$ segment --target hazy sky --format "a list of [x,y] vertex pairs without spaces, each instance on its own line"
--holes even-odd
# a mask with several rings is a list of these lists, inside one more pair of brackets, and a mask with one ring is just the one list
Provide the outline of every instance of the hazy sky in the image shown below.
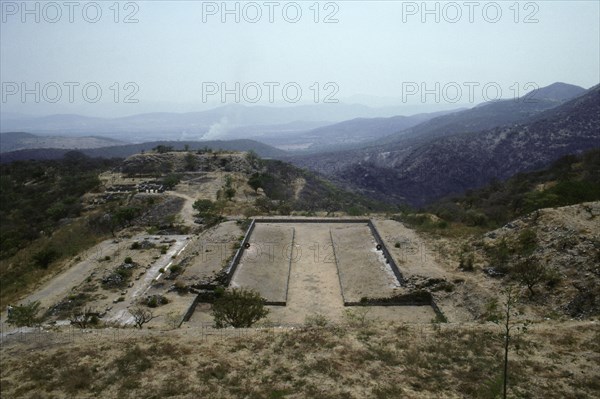
[[[120,2],[116,8],[113,2],[27,2],[25,11],[22,2],[2,1],[1,50],[2,111],[6,112],[43,113],[76,112],[90,115],[109,116],[151,111],[187,111],[219,104],[223,88],[231,91],[225,97],[226,103],[257,104],[315,103],[338,99],[344,102],[401,103],[412,104],[421,102],[466,104],[497,97],[498,88],[505,99],[560,80],[588,88],[600,82],[599,1],[473,2],[340,1],[256,2],[146,1]],[[23,99],[23,89],[30,90]]]

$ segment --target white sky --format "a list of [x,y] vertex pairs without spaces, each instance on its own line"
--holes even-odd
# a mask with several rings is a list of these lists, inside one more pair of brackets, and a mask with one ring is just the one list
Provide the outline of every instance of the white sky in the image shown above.
[[[312,84],[317,81],[322,96],[333,91],[323,85],[332,81],[339,90],[333,97],[345,101],[365,101],[374,95],[373,104],[399,101],[407,84],[424,84],[431,88],[454,82],[466,88],[459,103],[468,103],[466,82],[498,84],[505,98],[514,95],[515,82],[523,95],[526,83],[531,82],[541,87],[560,80],[588,88],[600,82],[600,14],[598,1],[473,2],[473,22],[469,22],[469,8],[466,1],[425,3],[429,9],[439,9],[440,23],[435,21],[436,14],[422,15],[423,2],[383,1],[321,1],[274,2],[274,22],[269,22],[269,6],[263,0],[255,3],[228,1],[227,8],[240,7],[240,22],[236,24],[234,15],[228,15],[225,24],[221,21],[223,2],[179,1],[149,1],[119,2],[119,22],[115,23],[114,1],[74,2],[73,23],[69,22],[69,8],[62,0],[49,5],[45,2],[28,2],[26,7],[39,9],[39,22],[35,21],[36,13],[23,15],[23,2],[1,1],[0,49],[0,75],[3,86],[2,110],[6,112],[41,113],[77,112],[92,115],[108,116],[155,111],[186,111],[207,107],[202,98],[203,82],[225,82],[229,87],[254,81],[264,88],[260,103],[268,102],[268,91],[263,82],[277,82],[274,101],[282,103],[281,87],[288,82],[296,82],[303,91],[300,103],[314,102]],[[63,96],[55,104],[45,100],[55,95],[51,89],[36,103],[34,95],[9,94],[15,83],[34,89],[37,81],[42,87],[52,81],[63,87]],[[100,101],[91,103],[81,96],[81,86],[94,81],[103,89]],[[123,103],[123,95],[133,92],[122,87],[132,81],[139,90],[133,97],[139,104]],[[291,23],[284,20],[283,9],[286,5],[289,19],[294,17],[296,7],[303,11],[299,22]],[[87,19],[95,18],[95,3],[102,12],[99,22],[91,23],[84,19],[83,7],[87,5]],[[68,90],[64,82],[78,82],[72,104],[68,99]],[[256,23],[248,23],[243,17],[254,18],[255,4],[262,11],[262,19]],[[338,23],[323,23],[323,18],[333,11]],[[132,12],[138,23],[123,23],[123,19]],[[458,8],[463,16],[456,24],[447,21],[455,16]],[[59,8],[63,16],[55,23],[46,22],[54,18]],[[497,23],[491,23],[498,8],[503,12]],[[219,9],[215,15],[203,15],[203,10]],[[250,94],[241,98],[240,104],[253,105],[247,99]],[[208,98],[214,104],[220,102],[219,94]],[[314,22],[316,7],[319,7],[319,24]],[[537,23],[523,23],[529,14]],[[113,95],[117,90],[121,96],[116,104]],[[474,92],[481,101],[481,88]],[[423,101],[417,94],[410,101]],[[425,100],[435,101],[432,94]]]

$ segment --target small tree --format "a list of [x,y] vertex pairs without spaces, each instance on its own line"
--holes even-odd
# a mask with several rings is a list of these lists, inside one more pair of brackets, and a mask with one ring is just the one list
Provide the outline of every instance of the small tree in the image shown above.
[[197,211],[199,215],[204,216],[215,212],[215,206],[213,202],[207,199],[199,199],[194,202],[192,206]]
[[538,284],[546,280],[548,275],[548,272],[546,266],[534,259],[530,257],[515,265],[511,271],[515,279],[528,288],[531,297],[535,295],[533,288]]
[[30,302],[25,305],[20,305],[12,307],[10,311],[7,319],[7,323],[19,327],[25,327],[23,326],[31,327],[35,325],[39,324],[40,320],[37,315],[39,311],[40,303],[39,301]]
[[267,316],[269,311],[264,304],[264,300],[257,291],[234,288],[224,292],[223,295],[214,302],[212,308],[212,314],[217,328],[223,328],[227,326],[231,326],[238,328],[250,327],[259,320]]
[[[180,183],[181,179],[181,175],[171,173],[162,178],[161,182],[167,190],[172,190],[176,185]],[[194,156],[191,154],[187,154],[192,156]]]
[[142,329],[143,325],[149,322],[156,317],[151,310],[138,305],[131,309],[130,312],[134,318],[134,322],[137,328]]
[[505,300],[502,306],[503,319],[496,321],[498,324],[502,323],[503,331],[504,356],[502,380],[503,382],[503,399],[507,399],[508,376],[508,372],[509,362],[508,362],[511,340],[514,338],[512,333],[514,329],[520,332],[524,332],[527,330],[528,322],[515,322],[513,318],[522,314],[515,309],[519,301],[518,291],[514,287],[509,285],[504,291],[505,296]]
[[58,258],[59,258],[60,254],[55,250],[53,248],[47,247],[33,255],[33,258],[35,265],[43,269],[47,269],[52,262]]
[[526,229],[521,231],[517,239],[518,249],[521,253],[527,255],[532,253],[537,247],[537,235],[535,231],[530,229]]
[[236,193],[236,191],[234,188],[230,187],[224,190],[224,194],[227,200],[232,200],[234,197]]

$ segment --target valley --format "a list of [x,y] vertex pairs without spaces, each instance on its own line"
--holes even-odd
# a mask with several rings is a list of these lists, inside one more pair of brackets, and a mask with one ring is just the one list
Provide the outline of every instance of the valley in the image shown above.
[[[582,93],[575,87],[557,84],[541,92],[556,97],[534,104],[499,102],[455,112],[400,118],[360,119],[317,128],[307,135],[290,133],[305,149],[295,155],[253,140],[168,142],[162,141],[83,149],[24,149],[2,153],[2,255],[0,259],[0,334],[3,365],[2,394],[19,396],[38,395],[41,389],[59,397],[93,397],[98,392],[110,396],[194,395],[215,388],[221,397],[259,396],[288,392],[290,397],[322,396],[331,391],[346,397],[409,395],[414,398],[471,396],[491,399],[498,388],[503,323],[510,303],[510,326],[532,332],[512,338],[523,350],[511,350],[511,393],[550,397],[545,387],[553,383],[557,397],[591,397],[599,392],[600,352],[596,346],[600,308],[600,195],[598,137],[598,86]],[[257,296],[263,315],[243,325],[218,324],[218,310],[226,297],[238,293]],[[26,353],[50,350],[50,356],[37,356],[38,367],[67,357],[81,372],[58,373],[45,383],[27,372]],[[124,361],[152,361],[133,374],[114,375]],[[211,354],[216,369],[195,360],[191,346]],[[11,134],[12,145],[43,140],[27,134]],[[247,304],[242,300],[229,307],[231,317],[243,317]],[[188,384],[184,387],[159,371],[167,367]],[[374,387],[370,383],[381,367],[392,371]],[[216,389],[223,375],[246,375]],[[271,364],[259,373],[246,369],[256,361]],[[369,142],[369,129],[377,129],[378,141]],[[69,357],[77,354],[98,359],[90,362]],[[334,388],[338,378],[345,378],[347,388]],[[294,369],[284,380],[273,376]],[[365,374],[349,372],[366,365]],[[396,128],[414,125],[388,136]],[[256,377],[272,383],[256,384]]]
[[1,399],[201,399],[600,399],[600,1],[421,2],[369,1],[256,2],[166,1],[63,2],[41,1],[0,1],[0,386]]
[[[277,367],[310,367],[313,356],[323,356],[322,348],[331,345],[357,352],[342,360],[335,350],[326,356],[342,376],[361,350],[393,369],[409,363],[416,374],[400,373],[380,388],[367,388],[364,375],[348,381],[346,393],[354,398],[368,392],[394,392],[392,381],[407,383],[421,393],[402,387],[415,398],[457,394],[451,386],[433,385],[423,390],[417,372],[431,374],[435,369],[432,356],[458,356],[451,351],[476,352],[461,357],[441,381],[454,381],[467,362],[481,362],[481,372],[497,370],[495,346],[505,289],[511,285],[520,295],[518,323],[531,323],[532,332],[520,339],[530,349],[511,355],[518,370],[541,370],[549,360],[559,367],[543,375],[534,373],[537,386],[527,376],[513,382],[512,392],[541,392],[543,384],[561,380],[555,391],[560,395],[587,395],[596,392],[599,352],[588,344],[597,338],[600,307],[598,256],[600,249],[599,201],[551,209],[538,209],[497,229],[487,230],[454,222],[447,223],[433,214],[420,215],[386,211],[385,205],[362,200],[366,214],[351,216],[358,203],[334,200],[351,194],[337,191],[316,177],[276,161],[262,160],[254,154],[225,151],[173,151],[161,149],[128,157],[119,166],[99,173],[98,187],[82,196],[86,208],[76,220],[96,214],[119,215],[125,221],[104,227],[107,238],[72,255],[52,260],[41,281],[9,299],[13,306],[39,303],[40,322],[33,327],[8,325],[6,312],[2,312],[2,354],[9,374],[3,374],[3,392],[37,392],[40,383],[27,377],[28,385],[15,384],[14,376],[22,374],[21,352],[45,349],[53,358],[63,356],[63,341],[71,345],[71,353],[91,353],[106,364],[119,361],[122,345],[134,345],[137,359],[151,357],[153,366],[140,373],[165,389],[170,380],[154,374],[166,365],[159,350],[167,344],[171,353],[182,353],[183,362],[197,362],[185,354],[192,344],[210,352],[221,365],[231,347],[252,346],[257,357],[269,356]],[[217,292],[237,288],[251,289],[263,296],[269,315],[250,329],[215,329],[211,307]],[[118,376],[116,389],[103,384],[108,375],[100,371],[99,378],[71,381],[77,374],[52,377],[57,385],[44,387],[60,395],[71,393],[86,396],[95,389],[110,395],[122,392],[145,395],[143,386],[131,387]],[[517,270],[525,258],[532,265],[543,264],[542,278],[532,283]],[[550,360],[552,351],[541,345],[552,334],[552,349],[580,357],[576,362]],[[483,397],[487,386],[462,380],[458,386]],[[176,384],[178,392],[199,392],[214,383],[208,380],[198,386],[192,381],[186,389]],[[269,353],[287,342],[297,342],[284,358]],[[402,276],[399,281],[378,242],[385,246]],[[297,381],[304,381],[303,395],[316,380],[310,372]],[[15,268],[14,260],[25,255],[18,254],[1,262],[2,268]],[[135,329],[140,308],[151,316]],[[183,379],[195,378],[177,365],[171,365]],[[568,375],[574,372],[584,373],[576,386]],[[382,241],[376,240],[365,221],[372,223]],[[72,358],[81,370],[96,367]],[[435,341],[449,349],[426,349]],[[413,359],[410,347],[419,348],[419,361]],[[237,363],[248,356],[240,349],[235,358]],[[262,392],[263,385],[238,389]],[[95,342],[101,342],[102,352],[94,353]],[[40,356],[35,362],[51,361],[50,357]],[[70,224],[58,226],[55,235]],[[226,390],[224,398],[237,395]],[[233,366],[242,373],[246,366]]]

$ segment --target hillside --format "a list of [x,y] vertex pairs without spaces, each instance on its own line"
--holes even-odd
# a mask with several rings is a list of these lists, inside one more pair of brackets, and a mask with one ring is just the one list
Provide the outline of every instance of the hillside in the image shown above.
[[436,139],[442,137],[494,128],[500,126],[509,126],[516,123],[522,123],[539,115],[544,111],[551,109],[585,92],[583,88],[562,83],[555,84],[542,88],[521,98],[484,103],[470,109],[445,114],[403,130],[380,136],[377,140],[361,143],[360,147],[338,151],[331,150],[325,154],[296,156],[289,159],[296,164],[313,169],[323,173],[331,175],[344,168],[357,163],[370,163],[378,167],[393,167],[398,164],[415,149]]
[[[281,161],[256,158],[253,154],[245,155],[238,153],[221,153],[209,151],[186,152],[149,153],[132,155],[122,162],[121,171],[127,176],[179,174],[183,183],[201,175],[206,182],[206,173],[218,172],[231,173],[237,183],[236,190],[245,192],[246,197],[250,196],[252,201],[259,198],[258,205],[262,212],[286,212],[297,211],[312,212],[323,211],[330,212],[343,211],[359,213],[387,209],[382,204],[339,189],[329,182],[314,173],[303,170]],[[261,197],[255,194],[259,189],[265,194]],[[247,203],[240,198],[235,199]]]
[[22,150],[35,149],[41,148],[48,149],[80,149],[97,148],[113,146],[123,144],[123,141],[108,138],[98,137],[86,137],[46,136],[34,135],[29,133],[15,132],[9,132],[5,133],[0,133],[0,153]]
[[[97,397],[176,398],[346,398],[351,399],[374,398],[493,398],[501,392],[501,329],[494,325],[437,325],[385,324],[369,323],[288,329],[271,328],[255,331],[235,331],[236,334],[202,335],[199,328],[172,330],[120,331],[120,335],[91,332],[83,336],[76,331],[74,341],[41,347],[31,344],[14,342],[3,347],[2,394],[11,397],[39,396],[40,392],[57,397],[93,398]],[[598,393],[598,328],[589,323],[555,323],[530,326],[529,332],[518,339],[519,351],[511,354],[509,395],[551,399],[596,397]]]
[[442,199],[427,207],[428,211],[449,222],[460,222],[472,226],[499,227],[514,219],[539,209],[577,204],[584,202],[600,200],[600,149],[595,149],[579,155],[568,155],[557,160],[548,168],[533,172],[518,174],[505,181],[495,181],[485,187],[475,190],[470,190],[464,195]]
[[484,259],[483,272],[493,276],[503,276],[506,283],[512,280],[528,288],[529,305],[547,317],[558,317],[565,315],[574,318],[582,319],[600,315],[600,237],[598,227],[600,227],[600,202],[592,202],[552,209],[543,209],[510,222],[501,228],[486,233],[480,241],[474,241],[471,247],[478,259]]
[[597,86],[584,95],[552,110],[542,113],[530,123],[508,127],[501,127],[482,132],[465,134],[441,139],[413,151],[400,165],[401,174],[397,183],[408,202],[416,205],[423,204],[446,195],[463,192],[468,189],[482,186],[492,179],[504,180],[518,173],[542,168],[562,156],[598,147],[598,132],[600,128],[600,86]]
[[[527,111],[521,116],[507,120],[506,115],[516,114],[514,108],[522,104],[510,101],[497,103],[462,112],[472,116],[477,110],[477,119],[492,124],[509,123],[489,130],[476,131],[484,125],[476,123],[468,128],[459,113],[437,118],[413,128],[413,133],[407,132],[405,139],[392,140],[385,146],[373,147],[360,151],[334,153],[290,159],[294,164],[316,170],[349,188],[358,190],[375,198],[397,203],[402,202],[415,206],[423,205],[445,196],[485,185],[493,179],[505,179],[517,173],[544,167],[561,156],[598,147],[597,131],[600,127],[599,90],[598,85],[581,96],[556,107],[532,113]],[[558,101],[540,101],[535,107],[545,104],[558,105]],[[454,124],[450,121],[457,117],[462,123]],[[431,130],[422,125],[430,126],[440,124]],[[442,132],[445,137],[434,139]]]
[[[195,223],[197,211],[192,206],[197,199],[205,200],[212,204],[212,212],[203,216],[205,225],[218,224],[227,218],[258,215],[321,214],[349,213],[357,215],[388,209],[380,203],[340,189],[318,176],[280,161],[259,159],[255,154],[204,149],[199,151],[152,151],[131,156],[124,160],[91,158],[77,152],[70,152],[61,160],[22,161],[1,165],[0,242],[2,250],[0,254],[1,299],[14,298],[43,276],[56,272],[64,261],[76,256],[79,251],[130,227],[173,234],[183,234],[203,228],[203,225]],[[137,185],[149,183],[168,188],[164,194],[154,195],[138,192]]]
[[[495,398],[502,386],[504,300],[509,285],[517,295],[519,315],[510,320],[515,329],[510,348],[509,395],[551,398],[594,397],[600,392],[597,319],[600,315],[599,201],[529,212],[490,232],[480,226],[466,231],[461,221],[446,221],[433,215],[419,215],[436,223],[434,229],[411,225],[418,215],[392,214],[393,210],[340,189],[316,175],[279,161],[259,159],[255,154],[226,151],[172,151],[163,147],[120,160],[93,160],[72,152],[65,160],[19,162],[2,165],[2,237],[11,240],[25,225],[32,231],[44,230],[40,237],[22,236],[20,244],[5,241],[0,267],[2,309],[10,304],[40,303],[41,327],[14,328],[2,313],[1,394],[10,397],[37,397],[40,392],[59,397],[274,397],[423,398],[458,397]],[[285,305],[265,305],[270,313],[253,328],[214,328],[211,295],[233,287],[244,279],[225,280],[232,257],[248,248],[239,270],[256,270],[255,284],[266,292],[278,290],[268,282],[281,280],[304,290],[291,292]],[[548,190],[565,181],[595,181],[595,152],[579,157],[569,157],[548,170],[526,179],[528,188],[546,180]],[[370,289],[386,301],[399,297],[386,295],[410,292],[428,295],[432,303],[344,306],[343,296]],[[362,218],[349,219],[349,215],[368,214],[404,279],[390,287],[389,261],[381,253]],[[156,316],[139,328],[133,328],[133,312],[140,307]],[[244,245],[244,232],[255,215],[265,220]],[[318,290],[327,278],[336,284]],[[484,198],[481,206],[474,200],[474,209],[486,209]],[[521,335],[516,328],[528,325],[527,333]],[[340,303],[322,300],[337,295]],[[372,286],[378,275],[385,284]],[[82,314],[91,317],[82,325]]]

